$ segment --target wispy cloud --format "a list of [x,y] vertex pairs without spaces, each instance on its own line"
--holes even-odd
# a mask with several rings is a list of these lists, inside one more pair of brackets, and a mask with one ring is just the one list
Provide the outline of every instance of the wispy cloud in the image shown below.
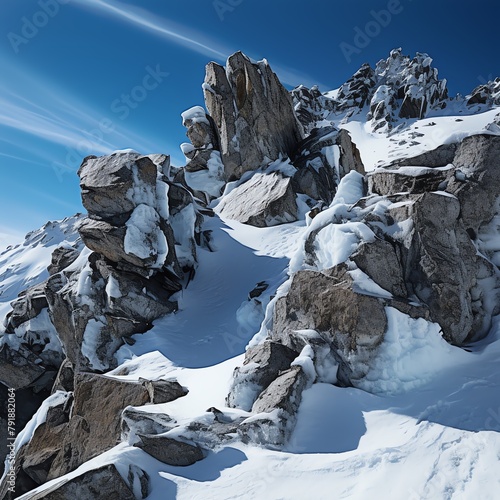
[[75,2],[85,7],[99,10],[105,12],[141,28],[154,33],[157,35],[172,41],[196,52],[209,57],[214,57],[220,60],[225,60],[230,52],[224,48],[220,48],[217,43],[176,24],[171,21],[156,15],[142,8],[130,5],[125,5],[119,2],[111,0],[75,0]]
[[[156,151],[155,144],[144,134],[136,133],[108,109],[96,110],[71,93],[44,79],[39,74],[25,68],[21,68],[15,63],[3,58],[3,65],[16,83],[16,91],[8,86],[8,81],[0,82],[0,127],[12,131],[1,135],[0,140],[13,146],[15,150],[8,151],[4,150],[0,155],[5,158],[22,159],[20,151],[26,150],[26,134],[64,148],[59,151],[73,151],[75,158],[89,154],[105,154],[117,149],[131,147],[144,152]],[[59,161],[54,156],[54,152],[49,150],[37,141],[31,141],[29,147],[30,159],[23,160],[49,167]],[[70,168],[65,162],[66,152],[61,159],[61,167],[74,171],[74,164]],[[105,119],[110,126],[103,131],[99,124]]]
[[[142,8],[130,5],[126,5],[115,0],[73,0],[84,7],[104,12],[144,30],[180,45],[192,51],[224,63],[230,55],[238,50],[246,51],[241,47],[224,46],[218,42],[193,30],[156,15]],[[323,90],[329,90],[329,87],[309,76],[296,70],[280,65],[278,61],[271,62],[271,66],[283,83],[292,87],[302,84],[308,86],[317,85]],[[246,54],[253,57],[250,53]]]

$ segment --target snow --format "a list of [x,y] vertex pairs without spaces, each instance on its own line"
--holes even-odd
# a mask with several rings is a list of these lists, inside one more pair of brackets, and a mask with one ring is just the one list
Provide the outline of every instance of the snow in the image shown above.
[[213,151],[207,163],[208,169],[194,172],[185,171],[185,178],[186,182],[192,189],[197,190],[204,191],[214,198],[219,197],[225,184],[224,177],[224,168],[219,151]]
[[184,155],[186,155],[190,153],[195,150],[195,147],[190,143],[182,143],[180,146],[181,150]]
[[92,318],[88,322],[85,328],[81,349],[81,353],[88,359],[91,367],[96,370],[104,370],[109,367],[101,362],[96,355],[97,347],[102,344],[100,337],[101,337],[101,330],[106,326],[104,322],[106,320],[97,320]]
[[[441,145],[457,142],[469,135],[484,133],[493,133],[485,128],[492,122],[499,109],[494,109],[476,114],[460,114],[461,121],[457,121],[457,110],[450,104],[445,111],[451,116],[437,116],[430,112],[427,118],[413,122],[400,130],[387,135],[379,133],[372,133],[369,125],[361,121],[352,120],[347,123],[336,124],[341,128],[348,130],[354,143],[360,151],[361,157],[366,171],[370,171],[382,164],[388,163],[392,160],[416,156],[422,153],[436,148]],[[413,140],[415,133],[422,134]]]
[[105,290],[106,294],[107,295],[109,299],[114,299],[122,297],[122,295],[119,286],[118,281],[110,274],[109,278],[108,278]]
[[314,351],[310,345],[306,345],[302,350],[300,354],[291,364],[291,366],[300,366],[311,383],[316,379],[316,372],[313,361],[315,356],[314,355]]
[[200,122],[209,125],[209,122],[206,116],[206,113],[203,107],[199,106],[194,106],[185,111],[181,114],[183,126],[189,126],[193,123],[198,123]]
[[390,395],[405,392],[428,383],[438,374],[452,366],[456,368],[462,364],[466,364],[471,356],[466,352],[447,343],[442,337],[439,325],[428,321],[422,318],[413,319],[390,306],[385,308],[388,324],[384,340],[379,349],[378,354],[366,377],[360,383],[359,387],[371,393]]
[[160,219],[158,214],[155,209],[148,205],[144,204],[140,204],[135,208],[126,224],[127,229],[124,240],[124,249],[126,253],[134,255],[142,259],[148,259],[154,256],[155,262],[150,266],[153,268],[159,268],[163,266],[168,253],[168,246],[166,238],[159,224]]
[[[35,490],[41,491],[104,464],[113,463],[126,480],[130,464],[146,470],[152,483],[148,500],[179,499],[351,499],[497,499],[500,488],[500,409],[497,404],[500,387],[500,321],[497,317],[488,337],[464,350],[444,342],[438,325],[421,319],[413,319],[387,306],[388,329],[378,354],[358,388],[336,387],[337,365],[330,353],[307,345],[292,364],[303,368],[311,384],[304,392],[293,434],[282,451],[247,445],[237,440],[208,452],[204,460],[186,468],[168,466],[124,442],[84,464],[76,470]],[[242,367],[245,348],[263,341],[272,325],[273,305],[288,289],[291,275],[301,269],[324,269],[346,261],[360,242],[375,240],[375,234],[359,220],[364,189],[362,176],[353,171],[342,179],[332,204],[312,219],[260,229],[215,217],[206,220],[202,229],[211,232],[210,250],[198,248],[196,274],[186,287],[174,297],[180,306],[177,312],[155,321],[152,330],[134,337],[135,345],[123,345],[117,354],[119,367],[106,375],[123,380],[175,379],[190,392],[172,403],[142,406],[141,411],[168,413],[179,425],[170,435],[180,435],[190,421],[210,422],[213,416],[205,410],[214,405],[230,418],[278,418],[280,413],[254,415],[224,406],[235,368],[243,374],[255,368],[255,363]],[[416,120],[388,134],[370,132],[370,127],[356,120],[337,125],[350,131],[368,171],[397,158],[410,157],[474,133],[483,133],[498,109],[474,115],[450,116],[456,110],[448,109],[423,120]],[[82,248],[75,236],[77,219],[30,234],[26,243],[9,249],[0,255],[0,312],[7,312],[18,291],[46,279],[51,253],[59,244]],[[168,186],[157,183],[156,194],[138,182],[129,195],[137,206],[127,226],[126,251],[145,259],[157,255],[157,266],[166,256],[166,240],[157,227],[160,213],[166,220]],[[176,236],[181,262],[193,264],[190,248],[195,212],[191,209],[170,218]],[[206,171],[185,176],[190,186],[208,186],[211,196],[220,196],[221,160],[214,154]],[[496,218],[478,234],[476,246],[496,264],[500,261],[500,221]],[[105,370],[95,352],[105,319],[91,319],[84,334],[82,351],[95,369]],[[45,421],[48,407],[65,401],[68,394],[57,392],[48,399],[17,438],[16,449],[31,438],[37,425]],[[91,304],[92,285],[87,249],[70,268],[82,270],[77,286],[83,303]],[[357,292],[389,299],[389,294],[348,261]],[[382,214],[391,203],[378,196],[363,201],[376,214]],[[256,388],[249,383],[238,388],[245,407],[251,407]],[[207,121],[204,109],[198,106],[183,113],[183,121]],[[292,176],[295,167],[282,158],[266,168]],[[305,261],[304,243],[312,233],[316,233],[314,262]],[[411,220],[396,223],[387,231],[402,237],[411,230]],[[105,285],[110,300],[122,294],[112,276]],[[270,285],[259,297],[249,300],[249,292],[262,280]],[[21,328],[43,327],[48,316],[44,313]],[[312,341],[320,334],[313,330],[299,330],[297,334]],[[339,152],[336,146],[328,151],[328,159],[337,165]],[[377,68],[391,78],[397,67]],[[431,64],[426,55],[420,56],[424,66]],[[422,173],[421,166],[404,172]],[[484,291],[492,283],[479,283]],[[333,98],[339,90],[324,94]]]

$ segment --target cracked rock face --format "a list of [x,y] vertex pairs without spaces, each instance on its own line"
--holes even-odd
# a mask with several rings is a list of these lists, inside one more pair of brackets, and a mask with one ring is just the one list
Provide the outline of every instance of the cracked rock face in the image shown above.
[[220,150],[227,180],[239,179],[244,172],[257,169],[262,163],[278,159],[280,155],[289,156],[293,153],[297,144],[303,137],[302,128],[294,114],[291,96],[281,84],[265,60],[254,64],[242,52],[237,52],[228,59],[226,69],[214,62],[207,65],[205,82],[203,87],[207,109],[214,121],[219,134]]

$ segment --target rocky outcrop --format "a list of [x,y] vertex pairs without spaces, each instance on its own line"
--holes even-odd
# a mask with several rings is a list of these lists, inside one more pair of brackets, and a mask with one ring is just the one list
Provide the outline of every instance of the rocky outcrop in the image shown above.
[[238,427],[238,433],[244,443],[249,442],[277,448],[284,445],[289,437],[294,425],[296,414],[301,402],[303,392],[311,381],[301,366],[294,366],[278,376],[259,396],[253,405],[252,410],[255,415],[243,421]]
[[500,191],[500,175],[498,166],[500,161],[500,138],[492,135],[474,135],[463,140],[458,147],[453,163],[457,170],[457,174],[448,185],[446,191],[456,196],[460,202],[461,218],[466,228],[476,235],[482,225],[489,223],[498,211],[497,202]]
[[183,441],[179,439],[175,439],[162,435],[147,435],[141,434],[138,441],[135,445],[158,460],[169,465],[178,466],[186,466],[191,465],[204,458],[203,450],[195,444]]
[[220,196],[225,183],[224,166],[220,158],[218,133],[213,120],[204,110],[201,106],[195,106],[182,113],[183,124],[187,129],[187,135],[192,144],[182,144],[181,148],[188,162],[184,168],[184,183],[201,199],[206,198],[207,203],[212,199]]
[[221,217],[235,220],[258,227],[267,227],[298,220],[298,209],[294,191],[292,187],[292,181],[290,177],[285,177],[279,173],[260,174],[256,172],[250,180],[233,189],[221,202],[217,207],[216,211]]
[[[364,197],[363,178],[351,172],[341,180],[335,202],[314,219],[305,237],[300,259],[291,261],[293,271],[286,293],[278,297],[274,305],[272,326],[264,343],[250,348],[246,354],[244,364],[236,370],[227,402],[233,406],[252,411],[254,415],[239,425],[238,431],[244,440],[278,447],[288,438],[281,421],[283,411],[293,426],[294,410],[286,406],[298,397],[287,390],[296,387],[300,395],[303,386],[290,371],[295,363],[280,355],[273,360],[274,371],[269,368],[270,352],[295,354],[310,350],[310,365],[317,378],[323,371],[325,360],[332,366],[337,365],[336,380],[341,385],[363,386],[363,381],[368,375],[389,329],[388,310],[396,309],[408,317],[438,323],[444,340],[456,345],[464,345],[485,335],[490,329],[493,316],[499,313],[500,277],[497,254],[500,248],[491,246],[491,237],[477,237],[491,231],[490,224],[497,224],[499,213],[497,200],[500,189],[497,178],[498,137],[483,135],[465,138],[458,147],[450,165],[450,148],[420,156],[432,166],[391,166],[379,169],[368,176],[368,194]],[[332,247],[332,239],[342,248],[347,248],[337,241],[344,238],[351,248],[340,257]],[[326,264],[341,261],[331,268]],[[444,160],[447,166],[438,166]]]
[[244,172],[257,169],[264,163],[278,159],[281,155],[290,157],[303,135],[301,127],[295,116],[290,95],[282,85],[265,60],[254,64],[240,51],[229,57],[225,68],[212,62],[207,65],[205,81],[203,87],[207,109],[214,121],[218,131],[220,148],[226,179],[230,181],[240,178]]
[[[448,103],[448,93],[445,80],[439,80],[437,69],[432,67],[432,60],[426,53],[418,53],[412,58],[403,54],[401,49],[391,50],[389,57],[378,62],[374,69],[367,64],[363,64],[350,79],[343,84],[338,91],[321,95],[317,92],[305,91],[299,87],[293,92],[295,107],[306,131],[320,122],[341,120],[346,121],[353,116],[365,112],[367,120],[370,124],[373,131],[389,132],[400,119],[424,118],[429,111],[443,109]],[[483,89],[479,90],[471,97],[472,103],[486,101],[491,102],[492,98],[486,97],[485,94],[491,95],[495,92],[488,89]]]
[[147,473],[135,465],[131,464],[128,467],[128,473],[126,479],[122,476],[114,464],[108,464],[97,469],[93,469],[75,477],[69,480],[59,482],[52,486],[47,488],[42,488],[38,493],[30,494],[29,498],[35,500],[66,500],[70,498],[77,498],[83,500],[92,500],[98,498],[107,498],[111,500],[136,500],[145,499],[149,493],[149,477]]
[[302,84],[291,91],[295,113],[303,128],[305,133],[309,135],[313,129],[318,127],[318,124],[324,121],[335,108],[335,100],[321,93],[318,87],[314,86],[309,89]]
[[168,209],[165,204],[168,188],[161,178],[157,165],[147,156],[142,156],[136,153],[116,153],[109,156],[85,158],[79,171],[83,204],[89,215],[79,228],[80,234],[86,246],[116,264],[119,269],[130,271],[149,277],[156,271],[166,267],[174,272],[178,271],[173,233],[168,220]]
[[447,181],[454,175],[454,171],[450,164],[449,168],[403,167],[396,167],[393,169],[385,168],[381,168],[369,173],[367,177],[368,183],[368,188],[370,192],[384,196],[407,192],[414,194],[421,194],[427,192],[436,191],[441,187],[445,187]]
[[466,102],[468,106],[480,105],[484,105],[489,107],[497,105],[500,105],[500,78],[496,78],[495,80],[482,84],[475,88],[467,98]]
[[30,440],[21,450],[17,458],[19,471],[16,492],[25,491],[73,471],[86,461],[110,449],[120,442],[122,436],[123,422],[127,422],[128,428],[150,430],[145,417],[135,419],[140,423],[134,423],[134,415],[141,412],[130,410],[129,406],[139,406],[149,403],[165,403],[183,396],[187,392],[175,381],[169,380],[126,382],[117,379],[89,373],[77,373],[74,382],[75,388],[74,393],[67,393],[63,402],[50,406],[46,411],[45,421],[35,429]]

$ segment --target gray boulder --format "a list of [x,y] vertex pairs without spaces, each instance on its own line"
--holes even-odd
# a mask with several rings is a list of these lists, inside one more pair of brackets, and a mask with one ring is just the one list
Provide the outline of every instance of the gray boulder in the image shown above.
[[229,194],[224,197],[215,210],[221,217],[236,220],[240,222],[258,227],[266,227],[278,225],[283,223],[296,221],[298,217],[298,211],[295,193],[292,186],[292,181],[290,177],[285,177],[279,173],[272,173],[268,174],[256,173],[247,181],[232,190]]
[[369,173],[367,177],[368,183],[368,189],[370,193],[378,194],[384,196],[407,192],[414,194],[418,194],[432,191],[436,191],[442,187],[444,188],[448,180],[453,174],[453,168],[441,169],[407,166],[409,167],[389,168],[381,168]]
[[243,366],[236,368],[233,374],[233,378],[231,388],[226,400],[228,406],[242,409],[248,411],[260,392],[271,384],[271,382],[277,378],[280,372],[288,370],[292,361],[297,357],[298,353],[286,346],[280,343],[267,340],[263,343],[249,348],[246,353]]
[[184,396],[189,392],[184,388],[175,380],[155,380],[153,381],[140,378],[139,381],[145,387],[148,392],[150,402],[154,404],[159,404],[169,402]]
[[489,135],[476,135],[465,138],[459,145],[453,163],[461,175],[452,179],[447,187],[447,191],[455,195],[459,199],[461,210],[461,218],[465,227],[477,234],[481,226],[488,223],[497,212],[496,202],[500,191],[500,137]]
[[240,51],[229,57],[226,68],[212,62],[207,65],[205,81],[203,86],[206,106],[217,127],[221,153],[227,180],[239,179],[244,172],[257,169],[262,163],[278,159],[280,155],[291,156],[303,135],[302,128],[294,114],[291,96],[281,84],[265,60],[254,64]]
[[238,433],[244,443],[250,442],[274,448],[278,448],[286,443],[295,424],[296,414],[301,402],[303,392],[311,381],[300,366],[294,366],[278,376],[259,396],[253,405],[252,412],[256,415],[245,420],[238,426]]
[[169,465],[178,466],[189,466],[204,458],[203,450],[198,446],[192,443],[169,437],[165,435],[140,435],[140,441],[133,445],[140,448],[144,451],[158,460]]
[[[109,464],[89,471],[70,479],[64,479],[47,488],[42,488],[39,492],[29,495],[30,500],[66,500],[76,498],[80,500],[94,500],[100,498],[105,498],[111,500],[136,500],[145,499],[149,493],[149,477],[146,472],[134,465],[129,464],[129,472],[126,479],[123,478],[114,464]],[[139,497],[135,492],[140,491]]]
[[[64,475],[74,470],[85,462],[113,447],[120,442],[123,432],[127,436],[137,436],[143,432],[164,432],[172,427],[169,416],[150,414],[131,408],[153,402],[152,397],[161,402],[168,402],[186,393],[175,381],[156,381],[126,382],[112,378],[88,373],[76,373],[74,398],[69,395],[66,402],[48,409],[45,421],[35,429],[33,436],[19,456],[20,480],[25,491],[28,478],[35,486]],[[166,385],[171,389],[167,392]]]
[[402,253],[400,246],[393,242],[382,240],[376,240],[371,243],[364,243],[359,246],[357,250],[350,258],[356,265],[376,283],[384,289],[390,292],[393,296],[407,298],[407,290],[403,268]]
[[62,246],[55,249],[52,254],[51,259],[51,263],[47,268],[50,276],[61,271],[73,263],[79,255],[80,251],[76,248],[67,246]]
[[121,424],[122,434],[130,441],[134,442],[137,435],[153,435],[165,433],[176,426],[176,421],[166,414],[160,413],[147,412],[133,407],[128,407],[123,410],[121,417]]
[[79,231],[85,245],[123,268],[149,276],[166,266],[179,273],[179,268],[175,254],[175,246],[173,233],[168,221],[165,195],[167,188],[162,179],[164,164],[156,165],[149,156],[142,156],[137,153],[115,153],[109,156],[85,158],[79,170],[82,201],[90,216],[80,226]]
[[485,324],[489,324],[493,312],[487,301],[473,299],[478,295],[481,296],[478,278],[489,276],[496,280],[493,268],[485,259],[478,255],[461,219],[461,206],[459,200],[453,196],[433,192],[423,194],[413,206],[413,231],[403,244],[408,248],[405,266],[407,281],[417,297],[429,307],[432,320],[441,325],[444,338],[452,343],[460,345],[475,337],[485,335]]
[[390,166],[416,166],[432,168],[445,167],[453,162],[458,145],[457,143],[452,143],[448,144],[443,144],[432,150],[424,152],[413,157],[402,158],[391,163]]
[[[376,349],[382,341],[387,327],[387,320],[384,309],[386,302],[382,299],[357,292],[353,289],[353,281],[344,264],[321,272],[309,270],[295,273],[288,293],[276,301],[271,339],[282,343],[299,353],[308,342],[300,333],[301,330],[316,330],[336,354],[339,365],[338,378],[342,383],[351,384],[365,376],[368,368],[368,363],[376,354]],[[356,362],[351,361],[355,356]]]

